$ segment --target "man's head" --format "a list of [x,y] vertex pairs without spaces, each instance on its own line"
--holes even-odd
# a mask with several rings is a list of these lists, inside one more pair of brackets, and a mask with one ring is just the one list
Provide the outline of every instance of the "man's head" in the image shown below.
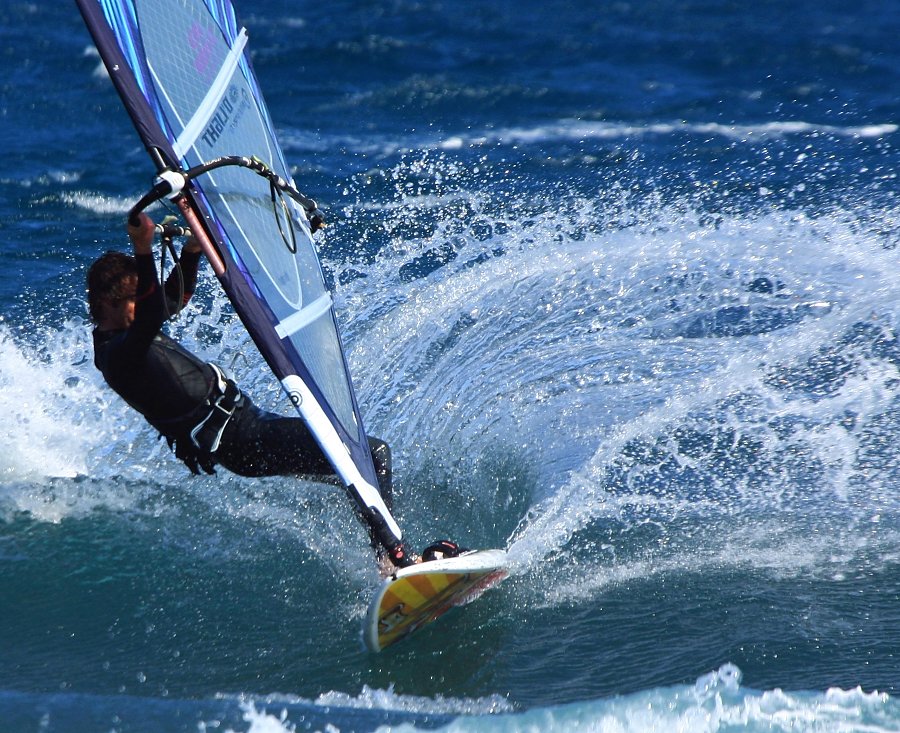
[[134,257],[115,251],[108,251],[91,265],[87,278],[89,311],[94,322],[103,327],[127,327],[133,319],[133,307],[137,284],[137,269]]

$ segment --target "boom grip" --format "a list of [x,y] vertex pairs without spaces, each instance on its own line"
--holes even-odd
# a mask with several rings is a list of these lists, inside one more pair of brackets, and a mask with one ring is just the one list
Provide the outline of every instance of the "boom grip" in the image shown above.
[[187,183],[187,176],[177,171],[167,170],[161,172],[154,185],[128,212],[128,223],[133,227],[138,226],[140,221],[138,215],[153,203],[165,197],[182,190]]

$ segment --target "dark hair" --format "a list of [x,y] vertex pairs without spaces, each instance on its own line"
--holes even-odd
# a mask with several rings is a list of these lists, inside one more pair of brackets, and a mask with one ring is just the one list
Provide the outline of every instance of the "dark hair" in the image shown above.
[[127,297],[131,294],[127,286],[131,280],[137,278],[137,269],[134,257],[117,251],[108,251],[92,264],[87,274],[88,302],[91,318],[98,323],[101,315],[100,307],[102,300],[116,301]]

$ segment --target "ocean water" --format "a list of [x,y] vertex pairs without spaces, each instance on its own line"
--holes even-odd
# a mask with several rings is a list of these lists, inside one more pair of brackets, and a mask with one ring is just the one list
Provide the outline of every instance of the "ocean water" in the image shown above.
[[[898,231],[900,3],[648,0],[584,4],[519,0],[314,4],[271,0],[238,3],[262,88],[299,186],[320,202],[331,224],[318,238],[368,430],[394,446],[398,519],[415,546],[448,535],[467,545],[508,547],[512,577],[474,604],[378,656],[364,651],[358,628],[377,579],[364,535],[339,489],[282,478],[191,477],[93,369],[84,297],[85,268],[104,250],[125,247],[123,214],[152,181],[152,168],[104,72],[74,4],[10,1],[0,9],[0,409],[0,731],[14,733],[373,731],[900,731],[900,260]],[[229,365],[259,403],[285,410],[284,402],[207,269],[192,306],[171,330],[199,353]]]

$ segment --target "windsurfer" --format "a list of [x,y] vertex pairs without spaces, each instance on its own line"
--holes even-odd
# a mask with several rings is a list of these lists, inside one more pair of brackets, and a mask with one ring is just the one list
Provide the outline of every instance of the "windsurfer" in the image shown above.
[[[201,247],[194,239],[187,239],[180,256],[181,277],[174,270],[161,288],[151,250],[156,226],[146,214],[141,214],[139,224],[128,228],[135,256],[109,251],[92,264],[88,274],[88,299],[91,316],[96,326],[93,332],[95,363],[109,386],[166,438],[170,446],[194,474],[215,472],[216,464],[242,476],[302,475],[335,481],[334,471],[302,419],[282,416],[261,410],[215,365],[202,360],[160,330],[168,317],[186,305],[195,290]],[[390,449],[383,440],[368,438],[385,504],[391,508],[391,472]]]

